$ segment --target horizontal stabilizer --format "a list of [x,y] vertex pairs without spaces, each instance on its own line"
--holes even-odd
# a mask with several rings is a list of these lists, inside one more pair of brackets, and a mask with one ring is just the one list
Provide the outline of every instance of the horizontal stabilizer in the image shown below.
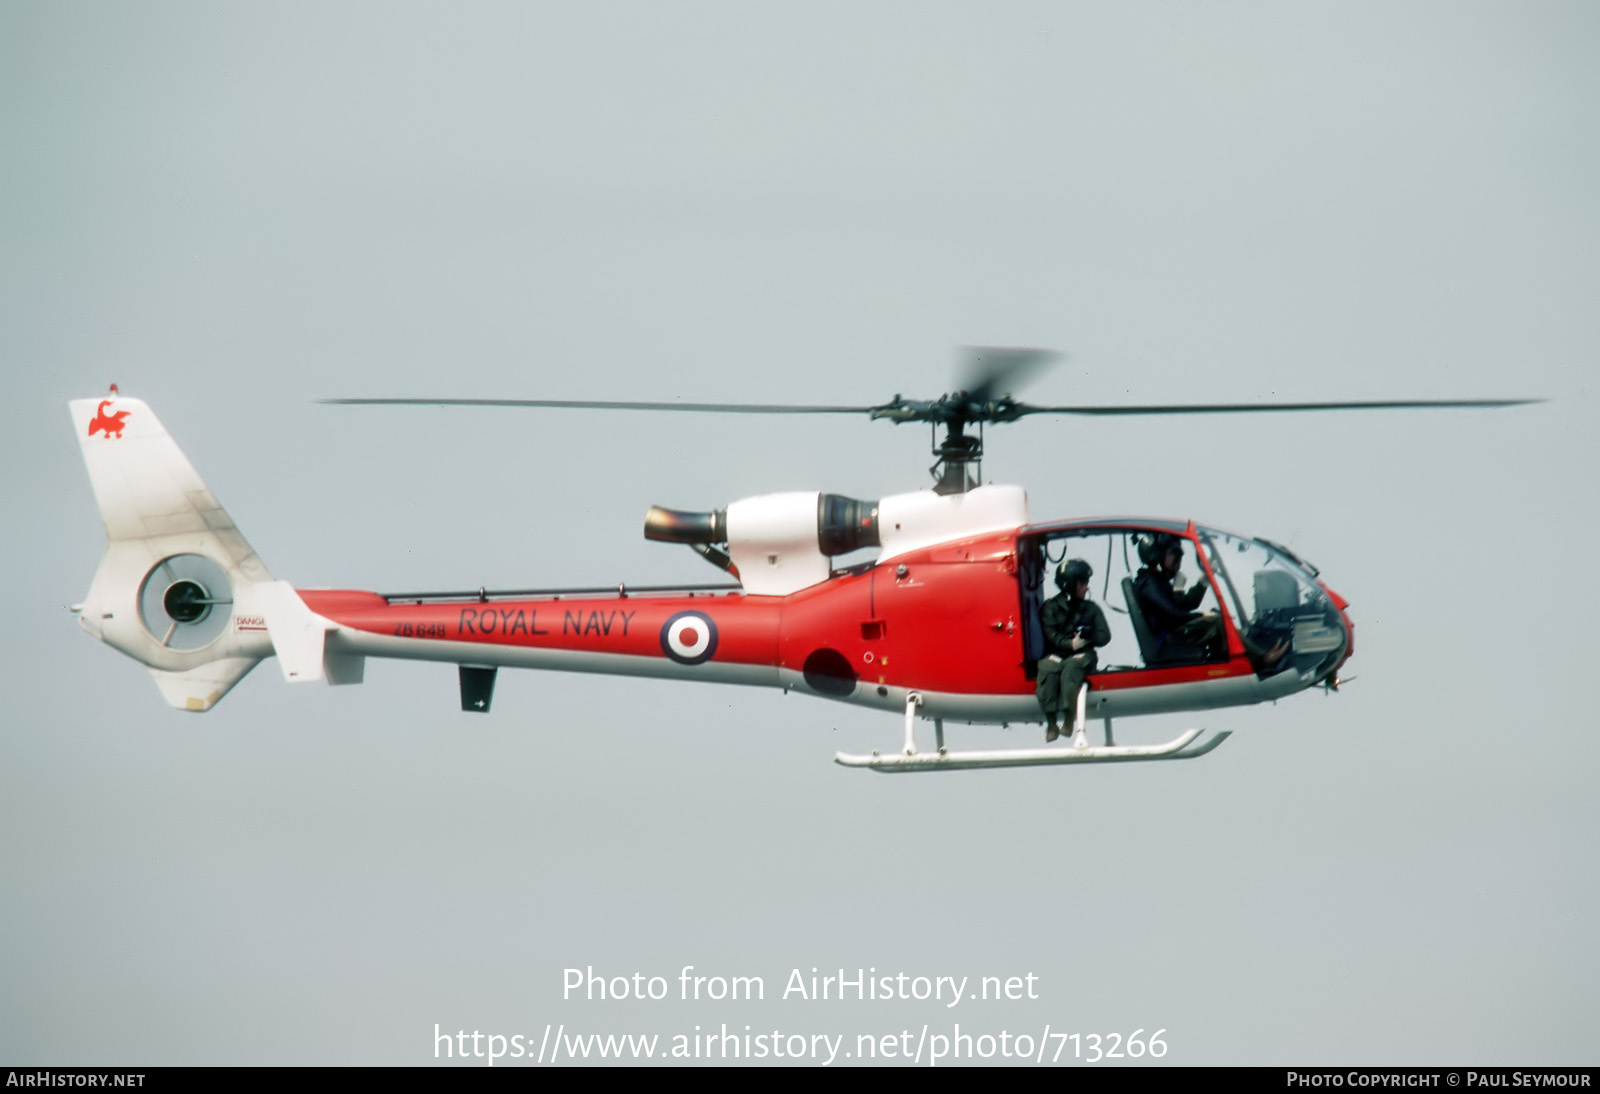
[[324,679],[324,650],[327,631],[338,627],[335,623],[313,612],[286,581],[276,581],[258,588],[257,593],[269,635],[286,681],[301,682]]

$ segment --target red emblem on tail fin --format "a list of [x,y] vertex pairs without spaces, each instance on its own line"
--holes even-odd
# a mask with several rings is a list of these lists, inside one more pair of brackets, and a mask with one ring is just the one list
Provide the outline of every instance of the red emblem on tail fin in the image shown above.
[[98,431],[103,430],[108,439],[113,437],[121,439],[126,419],[129,415],[130,411],[121,411],[108,415],[106,411],[113,401],[108,399],[100,402],[96,415],[89,424],[88,435],[92,436]]

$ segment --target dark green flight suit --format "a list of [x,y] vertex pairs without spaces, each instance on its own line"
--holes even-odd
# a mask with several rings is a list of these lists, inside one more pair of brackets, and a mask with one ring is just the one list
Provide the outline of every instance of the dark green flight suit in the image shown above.
[[[1101,608],[1087,597],[1075,606],[1065,592],[1045,602],[1040,612],[1045,648],[1038,663],[1036,695],[1042,710],[1052,721],[1058,711],[1065,723],[1075,718],[1077,693],[1087,675],[1097,664],[1096,648],[1106,646],[1111,640],[1110,629]],[[1071,647],[1072,638],[1079,635],[1088,638],[1091,645],[1074,653]]]

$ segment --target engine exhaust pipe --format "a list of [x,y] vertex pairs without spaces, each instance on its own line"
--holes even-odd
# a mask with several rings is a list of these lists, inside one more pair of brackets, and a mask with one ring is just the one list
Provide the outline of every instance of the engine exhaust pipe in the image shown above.
[[726,509],[704,512],[676,511],[653,505],[647,515],[644,528],[644,538],[654,541],[685,544],[706,544],[726,542],[728,538]]

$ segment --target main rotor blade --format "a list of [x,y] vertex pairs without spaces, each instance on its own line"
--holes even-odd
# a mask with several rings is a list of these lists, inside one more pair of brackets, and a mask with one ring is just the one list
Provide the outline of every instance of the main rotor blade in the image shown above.
[[1063,359],[1063,354],[1053,350],[1024,347],[1001,347],[969,346],[963,348],[963,361],[958,370],[958,385],[971,402],[982,404],[1019,389],[1041,370]]
[[1341,402],[1194,404],[1108,406],[1036,406],[1021,404],[1016,407],[1018,415],[1047,413],[1106,416],[1158,415],[1349,410],[1452,408],[1495,408],[1542,403],[1544,399],[1479,399],[1467,400],[1347,401]]
[[985,407],[997,397],[993,389],[998,384],[1043,366],[1060,355],[1041,350],[983,350],[992,365],[977,391],[924,403],[897,398],[891,403],[875,406],[625,401],[447,398],[344,398],[319,400],[326,405],[498,407],[773,414],[864,414],[897,422],[930,421],[950,423],[953,419],[950,406],[961,412],[960,420],[1006,422],[1037,413],[1094,416],[1181,415],[1348,410],[1460,408],[1493,408],[1535,404],[1545,399],[1353,401],[1284,403],[1172,404],[1104,406],[1037,406],[1003,399],[1004,406]]
[[708,403],[676,402],[498,399],[448,398],[337,398],[320,400],[322,404],[342,405],[447,406],[524,407],[539,408],[748,413],[789,413],[820,414],[837,413],[866,414],[877,408],[870,406]]

